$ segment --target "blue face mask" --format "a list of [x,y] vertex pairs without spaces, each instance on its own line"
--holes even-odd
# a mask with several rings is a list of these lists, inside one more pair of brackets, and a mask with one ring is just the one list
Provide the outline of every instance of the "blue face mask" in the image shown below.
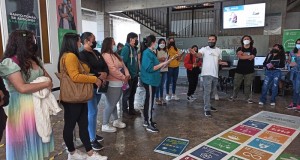
[[117,46],[115,44],[113,47],[113,52],[116,53],[117,51]]
[[83,51],[84,50],[84,46],[81,44],[79,48],[78,47],[79,52]]
[[300,44],[296,44],[296,48],[299,49],[300,49]]

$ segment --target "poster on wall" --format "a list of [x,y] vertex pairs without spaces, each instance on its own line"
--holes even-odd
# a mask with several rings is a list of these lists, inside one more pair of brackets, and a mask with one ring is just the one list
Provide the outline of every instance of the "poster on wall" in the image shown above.
[[38,46],[39,46],[38,51],[38,56],[42,58],[42,52],[41,54],[42,49],[41,36],[40,28],[39,15],[38,0],[5,0],[6,12],[7,18],[7,22],[8,34],[9,34],[16,30],[29,30],[33,32],[35,34]]
[[76,0],[56,0],[57,12],[57,16],[58,32],[59,44],[59,48],[60,48],[64,34],[67,33],[71,32],[73,33],[77,33],[77,23],[76,4]]
[[293,29],[289,30],[284,30],[283,35],[283,44],[285,51],[291,51],[295,48],[295,44],[296,40],[300,38],[300,30],[298,29]]

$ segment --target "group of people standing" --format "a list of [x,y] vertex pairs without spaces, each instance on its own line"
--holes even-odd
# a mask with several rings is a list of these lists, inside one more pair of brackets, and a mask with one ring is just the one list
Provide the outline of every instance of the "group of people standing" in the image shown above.
[[[65,33],[59,54],[58,73],[66,72],[72,82],[80,84],[93,84],[93,97],[86,102],[69,102],[61,101],[64,111],[64,119],[63,138],[68,150],[68,159],[106,160],[107,156],[102,156],[96,152],[104,148],[100,143],[104,138],[96,134],[97,123],[98,105],[102,95],[105,95],[102,125],[102,132],[114,132],[127,126],[118,116],[116,106],[121,98],[123,114],[134,115],[139,114],[134,109],[134,99],[139,77],[146,91],[144,110],[144,126],[148,132],[158,132],[157,124],[152,117],[154,102],[159,105],[165,104],[163,91],[166,87],[166,100],[179,100],[178,96],[175,94],[180,62],[184,56],[176,46],[174,38],[170,38],[167,42],[164,38],[157,41],[154,35],[147,36],[140,44],[140,52],[138,52],[138,35],[132,32],[127,35],[126,43],[119,52],[113,37],[107,37],[103,41],[100,53],[95,48],[97,43],[93,34],[88,31],[80,35],[73,33]],[[51,90],[53,86],[51,78],[44,67],[42,62],[36,55],[38,48],[35,35],[31,31],[17,30],[10,34],[4,55],[0,65],[0,75],[4,80],[6,88],[0,80],[0,106],[8,105],[7,110],[8,119],[6,124],[6,117],[1,106],[0,112],[1,116],[0,131],[2,139],[2,132],[6,125],[6,155],[8,160],[23,159],[31,160],[42,159],[48,156],[54,149],[53,132],[49,137],[49,142],[44,142],[37,132],[36,123],[39,119],[35,119],[34,112],[33,93],[45,89]],[[194,95],[200,72],[203,79],[204,98],[204,116],[211,116],[211,111],[217,111],[210,103],[212,95],[216,94],[216,88],[218,80],[219,65],[229,65],[222,60],[222,54],[220,49],[216,46],[217,36],[211,34],[208,38],[208,46],[199,49],[196,45],[192,46],[184,60],[184,64],[187,69],[189,85],[187,99],[191,101],[195,99]],[[244,80],[245,94],[248,103],[252,103],[251,88],[254,71],[254,59],[256,53],[251,36],[246,35],[241,40],[242,46],[236,51],[239,60],[234,79],[234,92],[230,98],[231,102],[236,99],[242,80]],[[275,98],[278,92],[278,84],[281,76],[280,69],[285,61],[282,45],[276,44],[268,55],[264,63],[266,67],[266,76],[259,104],[265,104],[267,92],[272,89],[271,105],[275,105]],[[290,66],[293,66],[291,77],[293,81],[294,90],[293,101],[288,108],[300,110],[299,90],[300,80],[299,68],[300,64],[300,40],[297,40],[295,49],[290,55]],[[75,149],[73,141],[73,132],[77,123],[79,127],[79,135],[87,153]],[[36,79],[42,76],[48,77],[50,81],[31,83]],[[170,95],[169,86],[172,82],[172,92]]]

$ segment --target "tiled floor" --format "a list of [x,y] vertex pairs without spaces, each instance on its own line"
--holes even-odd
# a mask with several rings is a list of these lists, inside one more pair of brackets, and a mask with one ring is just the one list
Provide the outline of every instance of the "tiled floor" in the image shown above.
[[[192,148],[213,136],[227,129],[254,114],[263,110],[297,116],[300,116],[300,113],[285,109],[291,98],[290,96],[278,97],[276,107],[272,109],[269,105],[265,105],[263,108],[259,108],[258,103],[258,98],[259,94],[254,94],[254,104],[248,104],[242,101],[229,102],[226,98],[229,96],[224,93],[220,93],[220,100],[212,103],[219,111],[214,113],[212,117],[208,118],[204,116],[202,106],[203,108],[202,92],[198,90],[196,95],[199,99],[194,102],[188,104],[185,94],[188,87],[178,87],[178,94],[181,99],[180,101],[171,101],[165,106],[155,106],[154,115],[154,121],[158,123],[159,133],[148,133],[143,126],[143,116],[138,116],[130,118],[123,118],[123,120],[128,126],[124,129],[120,129],[115,133],[103,133],[100,131],[97,133],[105,138],[102,143],[106,148],[98,153],[108,156],[110,160],[163,160],[172,159],[173,157],[160,154],[153,151],[156,146],[167,136],[182,138],[190,140],[187,150]],[[55,151],[50,155],[53,156],[64,150],[62,137],[63,121],[63,111],[57,116],[53,117],[53,122],[56,123],[53,128],[55,139]],[[300,156],[300,136],[298,135],[294,141],[290,144],[284,152]],[[98,128],[100,128],[102,120],[103,102],[103,97],[100,104]],[[68,155],[64,152],[55,158],[55,160],[65,160]],[[5,147],[0,147],[0,160],[5,159]],[[4,139],[0,144],[5,143],[5,137]],[[82,146],[81,150],[84,150]]]

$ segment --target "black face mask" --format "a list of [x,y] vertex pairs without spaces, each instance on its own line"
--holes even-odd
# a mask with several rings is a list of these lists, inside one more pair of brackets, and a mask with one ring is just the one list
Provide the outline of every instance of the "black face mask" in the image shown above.
[[95,40],[93,43],[92,41],[92,46],[89,46],[93,49],[96,48],[97,42]]
[[214,48],[216,44],[216,42],[208,42],[208,46],[211,48]]
[[175,42],[170,42],[169,45],[171,46],[175,46]]
[[272,48],[271,53],[279,53],[279,50],[277,49],[273,49]]
[[39,47],[37,46],[39,45],[35,44],[32,46],[32,50],[35,54],[37,52]]
[[138,44],[138,40],[135,40],[135,41],[134,45],[137,46]]

